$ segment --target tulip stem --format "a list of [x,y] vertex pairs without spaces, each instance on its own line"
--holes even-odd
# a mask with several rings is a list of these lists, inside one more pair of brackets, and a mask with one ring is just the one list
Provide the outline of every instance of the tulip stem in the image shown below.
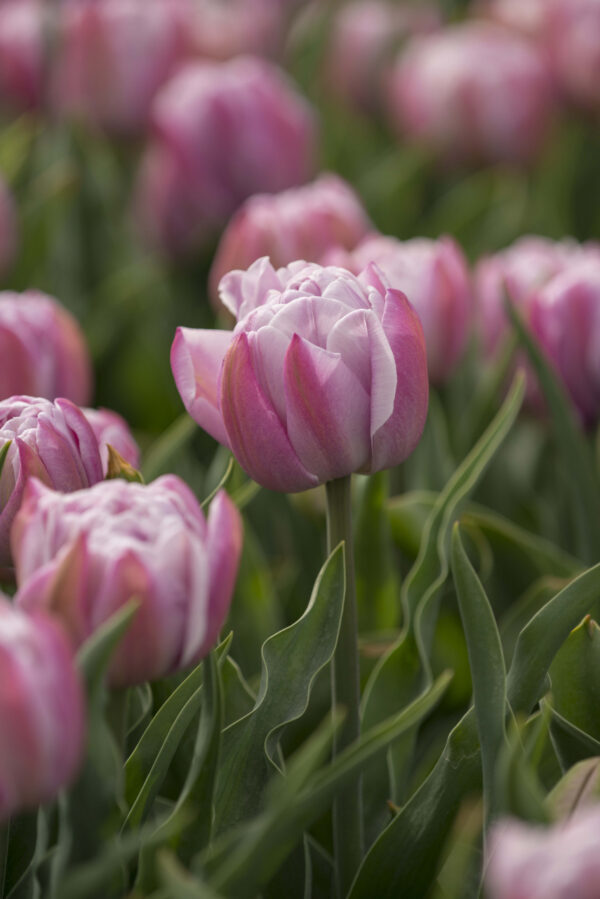
[[127,727],[129,692],[129,688],[114,688],[110,693],[107,710],[107,717],[113,736],[121,757],[126,758]]
[[[332,667],[332,709],[342,707],[345,712],[344,724],[335,737],[333,750],[335,755],[357,740],[360,734],[360,694],[357,625],[357,612],[351,508],[351,475],[326,483],[328,552],[332,551],[341,541],[345,541],[345,564],[346,586],[344,606],[339,638]],[[362,859],[363,853],[362,787],[361,779],[357,778],[334,802],[333,813],[333,829],[335,862],[338,896],[346,896]]]
[[0,897],[4,896],[4,891],[6,875],[6,868],[8,856],[8,851],[10,835],[10,818],[4,824],[0,824]]

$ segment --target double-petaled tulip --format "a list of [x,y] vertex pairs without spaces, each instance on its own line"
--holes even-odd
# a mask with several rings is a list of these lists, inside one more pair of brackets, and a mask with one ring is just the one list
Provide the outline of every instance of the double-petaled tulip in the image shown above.
[[59,53],[56,58],[55,103],[61,111],[80,117],[110,133],[127,136],[142,133],[148,125],[151,105],[155,94],[186,55],[186,6],[179,0],[106,0],[91,3],[68,0],[60,8]]
[[67,638],[58,625],[43,613],[25,614],[0,593],[0,823],[21,810],[34,807],[50,800],[73,779],[81,762],[84,743],[84,710],[83,693]]
[[103,408],[95,409],[83,407],[82,411],[92,428],[98,442],[104,474],[107,475],[109,458],[108,446],[113,447],[122,458],[126,462],[135,469],[139,469],[140,457],[139,448],[132,434],[126,421],[117,413],[111,410]]
[[313,168],[315,133],[313,114],[306,101],[297,93],[281,71],[265,61],[250,57],[242,57],[223,63],[192,63],[179,73],[159,92],[153,107],[154,139],[144,159],[137,190],[136,205],[140,226],[154,246],[169,254],[187,253],[219,227],[244,200],[256,193],[279,191],[306,181]]
[[532,296],[530,307],[530,317],[531,329],[561,378],[584,424],[593,426],[600,417],[600,258],[573,264],[549,281]]
[[65,492],[75,491],[96,483],[102,479],[103,475],[98,443],[91,427],[81,410],[67,399],[59,399],[54,402],[40,398],[17,396],[0,402],[0,453],[4,458],[0,476],[0,566],[10,566],[9,534],[14,518],[20,506],[26,481],[31,476],[36,476],[46,484]]
[[489,849],[489,861],[485,877],[486,895],[491,899],[596,899],[600,894],[600,806],[593,806],[575,812],[571,818],[547,829],[511,819],[500,820],[492,830]]
[[224,274],[234,269],[246,269],[261,256],[269,256],[273,267],[282,267],[297,259],[319,262],[327,251],[336,245],[348,250],[353,249],[372,227],[364,207],[352,187],[336,175],[327,174],[308,185],[271,195],[261,194],[248,199],[230,221],[221,239],[210,274],[210,280],[213,297],[217,297],[219,283]]
[[527,162],[535,157],[546,137],[554,103],[551,81],[542,52],[520,35],[490,23],[476,22],[451,27],[431,35],[414,38],[400,56],[389,76],[389,110],[392,123],[406,136],[424,144],[450,161]]
[[352,253],[338,256],[336,251],[330,255],[355,271],[361,271],[370,263],[375,263],[383,274],[388,285],[405,293],[418,313],[424,332],[430,381],[436,384],[443,383],[450,375],[463,354],[471,326],[472,301],[470,279],[467,262],[459,246],[449,236],[434,240],[417,238],[403,242],[391,237],[374,235],[365,239]]
[[18,112],[37,108],[42,104],[44,88],[45,31],[47,26],[44,15],[48,11],[43,0],[4,0],[0,5],[0,106],[6,106]]
[[358,277],[343,269],[296,262],[276,272],[265,257],[253,264],[247,272],[233,271],[222,279],[220,289],[221,302],[238,318],[234,332],[179,328],[170,355],[176,383],[185,405],[194,419],[217,440],[230,447],[244,469],[259,483],[270,488],[294,493],[357,471],[367,473],[391,467],[406,458],[417,445],[426,418],[428,390],[427,367],[422,327],[414,310],[402,292],[386,288],[374,266]]
[[54,492],[35,479],[30,480],[11,534],[18,586],[17,601],[25,609],[43,608],[59,616],[77,646],[133,596],[140,605],[111,663],[109,674],[113,686],[125,686],[159,678],[196,662],[211,650],[227,614],[233,590],[241,547],[241,520],[236,508],[223,491],[213,500],[207,521],[191,490],[177,476],[167,475],[146,486],[115,479],[69,495]]
[[66,397],[79,405],[91,401],[92,367],[86,343],[78,324],[71,314],[54,299],[36,291],[28,291],[22,294],[0,291],[0,357],[2,361],[0,368],[0,399],[18,395],[27,395],[52,399]]
[[13,259],[16,247],[17,239],[16,211],[12,197],[2,179],[0,177],[0,276],[7,270]]
[[550,56],[552,71],[558,83],[567,97],[577,104],[596,112],[600,111],[600,4],[595,0],[547,0],[546,25],[543,37]]

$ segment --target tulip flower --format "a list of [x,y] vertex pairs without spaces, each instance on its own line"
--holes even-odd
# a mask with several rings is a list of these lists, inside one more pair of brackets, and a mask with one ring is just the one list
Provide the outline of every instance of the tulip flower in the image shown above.
[[228,0],[227,4],[219,0],[194,0],[191,21],[192,28],[190,39],[193,49],[198,55],[205,58],[224,61],[245,53],[270,56],[274,56],[280,46],[283,35],[284,17],[284,6],[277,0],[253,0],[252,4],[244,0]]
[[82,759],[84,744],[84,704],[82,688],[67,639],[58,625],[44,613],[25,614],[0,593],[0,824],[13,814],[51,800],[76,774]]
[[139,469],[140,459],[139,448],[125,420],[114,411],[103,408],[98,409],[84,408],[82,410],[98,441],[104,475],[106,476],[108,465],[108,445],[112,446],[126,462],[135,469]]
[[511,819],[501,820],[492,828],[489,851],[489,861],[485,877],[486,895],[491,899],[596,899],[600,893],[600,806],[595,805],[578,811],[570,818],[547,829]]
[[600,258],[572,264],[535,292],[531,300],[530,311],[531,329],[562,380],[584,424],[590,426],[596,424],[600,416]]
[[78,404],[90,402],[92,386],[92,367],[85,339],[74,317],[53,298],[36,291],[27,291],[22,294],[0,291],[0,355],[4,363],[0,369],[0,398],[5,399],[11,396],[24,395],[43,397],[47,399],[65,397]]
[[553,0],[547,3],[543,38],[549,54],[553,74],[565,95],[576,104],[595,112],[600,111],[600,4],[595,0]]
[[[424,331],[430,382],[437,384],[445,382],[462,356],[470,330],[472,308],[470,278],[466,259],[455,241],[448,237],[432,240],[417,238],[403,242],[391,237],[376,235],[365,238],[342,262],[354,271],[361,271],[371,262],[376,264],[390,286],[404,292],[418,313]],[[335,250],[329,258],[336,258]]]
[[327,173],[308,185],[271,195],[261,194],[248,199],[230,221],[221,239],[210,274],[211,289],[214,297],[218,296],[218,285],[222,277],[231,270],[248,268],[258,258],[268,255],[273,267],[282,267],[297,259],[319,262],[326,251],[337,246],[350,250],[373,228],[361,202],[351,186],[336,175]]
[[12,197],[2,179],[0,177],[0,275],[2,275],[9,267],[13,259],[16,247],[17,237],[16,211]]
[[389,76],[389,110],[391,122],[405,136],[426,145],[452,162],[503,162],[526,163],[535,158],[546,137],[554,103],[553,90],[543,53],[523,37],[490,23],[471,22],[447,28],[435,34],[414,38],[400,56]]
[[248,197],[261,192],[276,192],[304,182],[309,178],[313,167],[315,136],[313,116],[309,106],[276,67],[253,57],[240,57],[226,63],[195,63],[182,70],[159,93],[153,107],[154,138],[144,157],[137,188],[136,212],[142,230],[153,245],[169,256],[189,252],[224,224],[233,211]]
[[44,66],[45,16],[47,12],[43,0],[4,0],[0,5],[0,105],[5,106],[17,112],[38,108],[42,105],[44,86]]
[[114,479],[72,494],[63,494],[47,488],[35,478],[28,482],[23,503],[11,533],[18,587],[17,602],[27,610],[42,608],[60,617],[74,644],[79,645],[133,596],[141,604],[111,663],[108,676],[113,686],[126,686],[153,680],[196,663],[210,651],[226,618],[232,595],[241,547],[241,523],[238,511],[223,491],[213,500],[207,521],[191,490],[177,477],[170,474],[145,485]]
[[424,338],[419,318],[402,292],[386,288],[374,267],[358,277],[343,269],[299,262],[276,271],[264,257],[245,271],[232,271],[221,280],[220,299],[238,320],[233,332],[179,328],[170,354],[176,385],[191,416],[218,441],[230,447],[244,469],[262,486],[289,492],[300,491],[356,471],[373,472],[396,465],[410,454],[420,438],[426,415],[428,390]]
[[34,475],[47,484],[65,492],[75,491],[99,482],[103,476],[98,443],[92,429],[81,410],[67,399],[49,400],[24,396],[16,396],[0,402],[0,451],[3,461],[0,477],[0,566],[10,566],[9,534],[15,516],[20,506],[27,477]]

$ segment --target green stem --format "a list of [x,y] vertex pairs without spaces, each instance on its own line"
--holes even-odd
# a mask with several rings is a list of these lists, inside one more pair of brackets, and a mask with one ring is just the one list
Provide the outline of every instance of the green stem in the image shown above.
[[110,693],[107,708],[107,717],[110,728],[112,732],[121,757],[125,760],[126,756],[127,728],[129,688],[114,688]]
[[[346,587],[344,607],[338,643],[332,667],[332,708],[343,707],[345,714],[344,724],[334,740],[334,756],[360,738],[360,694],[357,631],[357,613],[351,507],[351,475],[326,483],[328,552],[332,551],[341,541],[345,541],[345,563]],[[346,896],[363,856],[362,781],[358,777],[335,802],[333,809],[333,829],[337,887],[338,896]]]
[[8,851],[10,835],[10,819],[0,826],[0,897],[4,897],[4,891],[6,874],[6,870],[8,858]]

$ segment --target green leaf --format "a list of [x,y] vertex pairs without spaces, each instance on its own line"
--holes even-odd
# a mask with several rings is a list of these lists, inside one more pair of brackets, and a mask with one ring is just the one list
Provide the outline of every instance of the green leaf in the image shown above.
[[397,595],[399,587],[392,559],[392,551],[389,521],[385,513],[389,490],[389,472],[382,471],[358,481],[360,493],[355,531],[355,545],[354,549],[357,599],[360,633],[394,627],[398,621]]
[[1,476],[4,464],[9,450],[13,440],[7,440],[0,449],[0,476]]
[[562,458],[563,467],[572,483],[573,514],[577,532],[577,543],[581,557],[590,564],[597,559],[600,545],[600,486],[591,455],[567,394],[538,345],[528,331],[518,311],[507,298],[505,305],[507,313],[515,328],[520,341],[526,351],[541,386],[551,414],[555,439]]
[[581,807],[597,803],[600,797],[600,757],[592,757],[579,762],[569,769],[549,794],[547,798],[547,803],[554,817],[563,820],[568,818]]
[[[587,758],[600,755],[600,743],[557,712],[551,708],[551,726],[552,742],[564,773],[575,764]],[[546,709],[547,703],[544,699],[541,704]]]
[[208,507],[219,491],[225,487],[230,478],[235,466],[235,460],[233,456],[230,456],[229,460],[224,473],[217,484],[204,500],[201,502],[201,508],[204,509]]
[[185,870],[173,853],[163,850],[158,854],[158,869],[160,880],[169,899],[223,899],[222,894],[218,893]]
[[126,631],[139,607],[139,602],[133,597],[93,633],[80,649],[77,655],[77,662],[86,684],[89,702],[93,703],[98,701],[101,695],[105,675],[109,665],[113,652]]
[[170,459],[189,441],[198,429],[198,425],[186,412],[181,415],[168,429],[164,431],[144,456],[142,467],[142,471],[144,478],[147,483],[153,480],[168,469]]
[[506,670],[500,637],[490,603],[462,545],[458,523],[454,527],[452,542],[452,568],[460,611],[466,637],[473,684],[474,705],[482,757],[484,800],[488,818],[496,816],[497,804],[495,800],[495,773],[498,756],[506,739],[505,722],[507,709],[506,694]]
[[551,703],[554,711],[594,739],[600,742],[600,629],[595,621],[587,617],[572,631],[554,659],[550,669],[552,696]]
[[313,682],[317,675],[332,658],[337,642],[343,606],[345,586],[343,545],[339,545],[332,553],[319,574],[308,606],[301,618],[287,628],[270,637],[262,647],[263,670],[255,708],[247,715],[227,728],[223,734],[222,757],[217,788],[217,832],[247,817],[260,808],[266,783],[279,765],[275,758],[280,733],[286,724],[300,717],[307,707]]
[[248,684],[235,660],[228,656],[224,659],[221,669],[221,675],[224,697],[224,719],[226,727],[248,714],[254,706],[257,697]]
[[45,849],[46,835],[41,822],[42,811],[33,811],[18,815],[3,824],[6,854],[4,868],[0,865],[0,872],[3,881],[0,885],[0,895],[9,899],[35,899],[35,873]]

